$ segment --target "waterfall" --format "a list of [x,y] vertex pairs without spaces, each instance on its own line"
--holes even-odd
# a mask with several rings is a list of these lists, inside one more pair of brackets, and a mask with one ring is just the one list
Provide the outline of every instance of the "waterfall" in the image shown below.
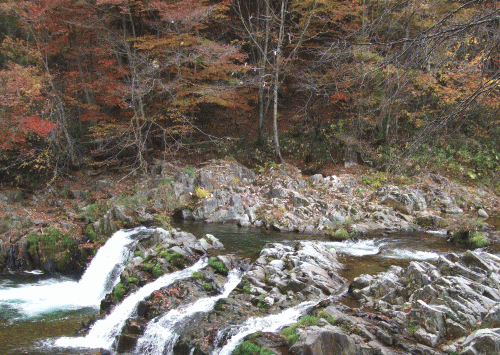
[[193,316],[199,313],[205,313],[211,311],[219,299],[228,297],[232,290],[241,282],[242,272],[238,270],[232,270],[229,274],[223,290],[222,294],[207,298],[203,298],[181,308],[171,310],[167,313],[149,323],[144,334],[139,341],[135,353],[139,355],[160,355],[164,354],[173,355],[173,349],[179,337],[177,330],[192,319]]
[[149,296],[152,292],[181,280],[191,277],[193,272],[200,270],[205,267],[208,263],[206,258],[202,258],[196,263],[190,267],[183,270],[164,275],[153,282],[145,285],[134,293],[129,295],[119,304],[114,308],[110,314],[103,319],[97,321],[91,328],[86,337],[65,337],[57,339],[54,344],[56,347],[71,348],[100,348],[111,349],[116,338],[120,333],[126,321],[135,311],[139,302]]
[[128,230],[120,230],[114,233],[112,237],[106,242],[104,246],[100,248],[80,280],[78,285],[81,290],[85,290],[86,296],[96,301],[96,304],[100,304],[101,299],[108,293],[109,293],[116,284],[123,269],[131,254],[130,247],[134,241],[131,237],[148,230],[143,227],[139,227]]
[[60,277],[41,280],[33,284],[24,284],[0,288],[0,306],[14,311],[15,315],[12,320],[38,317],[56,311],[66,311],[85,308],[98,308],[101,300],[105,294],[110,292],[118,280],[120,274],[123,270],[124,266],[130,255],[130,246],[134,241],[133,237],[147,230],[142,227],[129,230],[121,230],[115,233],[98,251],[79,282],[65,277]]
[[[238,331],[227,341],[226,345],[219,349],[216,349],[213,354],[218,355],[230,355],[247,335],[257,332],[275,332],[284,327],[298,321],[299,317],[305,313],[310,308],[317,304],[318,302],[308,301],[300,304],[294,307],[277,314],[273,314],[265,317],[256,317],[247,319],[243,324],[237,326],[233,330]],[[222,333],[219,329],[219,335]]]

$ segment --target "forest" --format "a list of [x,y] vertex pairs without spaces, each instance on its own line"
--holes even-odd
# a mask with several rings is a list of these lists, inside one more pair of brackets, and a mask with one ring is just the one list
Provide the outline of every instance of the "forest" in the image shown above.
[[0,182],[30,188],[85,167],[122,171],[147,172],[153,159],[203,161],[212,157],[231,156],[252,167],[287,162],[297,165],[305,174],[321,173],[325,166],[342,167],[358,166],[410,175],[423,171],[436,171],[461,181],[483,184],[500,191],[500,8],[497,1],[473,0],[122,0],[0,0]]

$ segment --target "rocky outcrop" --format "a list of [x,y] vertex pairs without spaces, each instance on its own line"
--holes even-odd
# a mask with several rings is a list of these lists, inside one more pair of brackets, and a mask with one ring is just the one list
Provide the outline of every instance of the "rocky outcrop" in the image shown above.
[[195,194],[195,185],[202,188],[208,193],[196,201],[193,207],[181,209],[178,213],[179,218],[201,220],[211,223],[236,223],[243,227],[254,226],[287,232],[291,231],[305,233],[322,234],[334,232],[338,229],[347,228],[360,233],[365,233],[375,229],[398,230],[409,230],[423,228],[444,228],[454,220],[467,220],[463,213],[469,210],[473,212],[470,218],[489,216],[483,205],[485,199],[479,198],[471,191],[446,179],[428,178],[424,185],[400,187],[388,184],[375,190],[367,189],[354,176],[346,175],[325,177],[319,174],[309,177],[304,176],[287,165],[283,165],[269,171],[266,175],[258,176],[250,175],[246,178],[240,179],[236,163],[214,162],[199,169],[191,169],[189,178],[184,171],[176,174],[174,185],[184,186],[183,190],[178,188],[181,199],[183,194]]
[[199,354],[209,354],[219,345],[223,343],[230,329],[244,323],[249,315],[262,316],[283,311],[306,300],[318,300],[336,294],[346,281],[337,274],[343,266],[337,261],[335,251],[315,242],[299,242],[294,247],[275,243],[267,244],[260,254],[259,258],[250,267],[240,261],[236,263],[222,257],[218,258],[226,263],[228,268],[239,267],[247,270],[241,282],[228,298],[220,300],[216,306],[214,312],[200,316],[197,321],[185,325],[179,340],[179,346],[189,349],[195,348]]
[[[441,256],[435,265],[425,262],[413,262],[405,269],[393,266],[386,272],[375,276],[363,275],[354,279],[350,286],[350,293],[364,305],[375,308],[384,315],[399,322],[401,327],[407,326],[408,330],[418,342],[431,347],[435,347],[446,344],[445,348],[456,349],[464,347],[482,347],[474,342],[469,334],[470,330],[480,327],[497,327],[500,307],[500,258],[483,252],[473,252],[469,251],[461,255],[453,254]],[[488,342],[494,342],[492,333],[488,333]],[[477,339],[482,339],[480,332]]]

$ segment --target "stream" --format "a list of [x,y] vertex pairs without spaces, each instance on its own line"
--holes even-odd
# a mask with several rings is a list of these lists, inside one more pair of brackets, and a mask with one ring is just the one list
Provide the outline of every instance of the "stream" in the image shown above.
[[[126,262],[130,257],[130,247],[140,235],[152,232],[143,227],[115,233],[98,252],[80,280],[54,275],[46,275],[39,271],[0,275],[0,347],[5,355],[24,354],[62,354],[81,353],[81,347],[109,346],[114,332],[109,333],[112,326],[104,325],[106,319],[109,324],[123,324],[122,318],[113,322],[107,318],[94,324],[96,330],[83,338],[70,338],[80,323],[99,313],[100,300],[115,286]],[[233,253],[255,260],[266,242],[277,242],[292,245],[298,240],[317,240],[337,250],[338,258],[346,267],[342,274],[350,281],[362,273],[373,274],[387,269],[392,265],[406,266],[413,260],[436,261],[440,254],[451,252],[464,252],[465,248],[446,242],[446,235],[441,232],[431,233],[413,232],[403,233],[377,234],[362,239],[334,242],[325,237],[273,232],[252,228],[240,228],[234,225],[214,225],[193,222],[178,224],[174,226],[192,233],[199,238],[208,233],[217,237],[226,247],[220,254]],[[150,329],[151,337],[143,343],[144,349],[154,349],[151,340],[158,336],[158,327],[165,329],[172,326],[160,318]],[[150,294],[155,287],[152,282],[149,287],[131,301],[124,300],[122,304],[131,303],[126,312],[133,312],[134,303]],[[208,311],[218,297],[203,301],[206,305],[195,305]],[[191,271],[174,277],[190,277]],[[161,281],[166,284],[174,281],[168,277]],[[189,314],[176,314],[177,318],[189,317]],[[227,293],[238,283],[230,283]],[[107,327],[108,335],[103,335],[102,327]],[[221,349],[220,354],[230,353],[226,349]],[[146,353],[162,353],[156,350],[150,350]],[[271,319],[269,329],[275,328]],[[72,344],[78,348],[66,348]],[[201,268],[201,264],[193,267]],[[292,308],[291,313],[296,316]]]

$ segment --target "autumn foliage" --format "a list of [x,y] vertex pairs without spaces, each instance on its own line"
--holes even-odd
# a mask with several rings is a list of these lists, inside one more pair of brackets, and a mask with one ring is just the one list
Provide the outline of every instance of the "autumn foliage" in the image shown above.
[[[94,162],[112,161],[147,171],[148,161],[155,156],[173,156],[184,149],[193,149],[207,141],[216,143],[215,148],[203,148],[216,152],[229,137],[251,144],[257,140],[257,133],[276,141],[278,136],[270,137],[273,102],[279,112],[275,115],[281,135],[293,137],[283,147],[286,157],[307,163],[314,159],[341,161],[346,158],[342,152],[354,150],[368,164],[385,164],[392,158],[379,150],[409,154],[445,132],[456,130],[486,140],[498,126],[500,69],[498,5],[494,2],[427,1],[421,2],[353,0],[173,0],[102,0],[92,1],[56,0],[4,1],[0,3],[0,158],[4,164],[3,177],[24,180],[22,174],[42,161],[45,169],[72,169]],[[293,144],[303,147],[308,136],[314,147],[299,153]],[[267,140],[259,139],[260,150]]]

